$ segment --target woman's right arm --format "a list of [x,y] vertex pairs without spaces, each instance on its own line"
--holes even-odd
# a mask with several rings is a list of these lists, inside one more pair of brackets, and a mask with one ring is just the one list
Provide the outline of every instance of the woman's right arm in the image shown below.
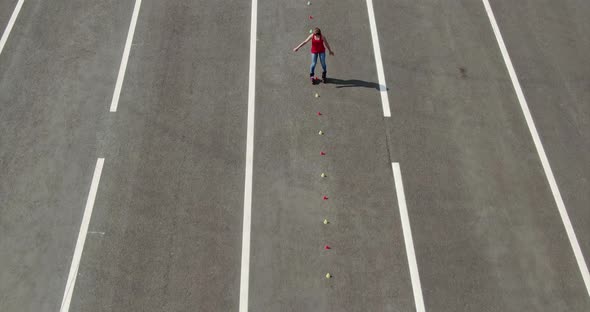
[[301,43],[295,48],[293,50],[294,52],[298,51],[299,47],[300,48],[308,42],[310,41],[313,35],[314,34],[310,35]]

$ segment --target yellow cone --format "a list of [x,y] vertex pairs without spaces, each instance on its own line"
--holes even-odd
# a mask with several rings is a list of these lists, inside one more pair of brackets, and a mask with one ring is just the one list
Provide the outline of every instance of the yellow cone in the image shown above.
[[320,130],[318,133],[320,135],[324,135],[323,131]]
[[321,177],[324,178],[328,176],[324,173],[321,173]]
[[329,279],[333,276],[329,273],[327,273],[326,276],[327,279]]
[[319,98],[319,94],[317,93],[315,93],[315,97],[318,98]]
[[323,223],[326,224],[328,224],[330,222],[326,219],[324,219]]

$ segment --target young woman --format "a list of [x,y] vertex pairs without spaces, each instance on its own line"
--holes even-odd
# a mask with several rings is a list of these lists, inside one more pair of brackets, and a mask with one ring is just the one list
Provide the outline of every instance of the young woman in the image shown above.
[[315,81],[314,75],[315,67],[319,56],[322,67],[323,68],[322,79],[324,83],[327,83],[327,68],[325,58],[325,50],[326,46],[331,56],[332,55],[335,55],[331,49],[326,37],[321,34],[321,30],[319,28],[315,28],[312,34],[308,36],[309,37],[296,47],[292,50],[295,52],[304,45],[311,40],[312,41],[311,50],[312,60],[310,70],[310,78],[313,85]]

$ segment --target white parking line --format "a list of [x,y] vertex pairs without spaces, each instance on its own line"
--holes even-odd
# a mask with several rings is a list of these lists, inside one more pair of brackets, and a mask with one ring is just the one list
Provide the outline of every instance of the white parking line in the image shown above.
[[387,117],[391,117],[389,101],[387,93],[387,89],[385,79],[384,71],[383,67],[379,41],[377,31],[372,0],[367,0],[367,5],[373,44],[375,58],[378,77],[381,97],[384,116]]
[[14,10],[2,36],[0,39],[0,55],[1,55],[8,38],[15,23],[18,15],[21,9],[24,2],[24,0],[19,0]]
[[249,282],[250,254],[251,213],[252,201],[253,152],[254,148],[254,129],[255,107],[256,58],[257,17],[257,0],[252,0],[250,48],[249,82],[248,101],[247,130],[246,139],[247,137],[245,174],[244,201],[243,224],[242,249],[240,289],[239,308],[239,312],[248,312]]
[[60,312],[68,312],[69,310],[71,300],[75,285],[78,270],[85,242],[96,196],[104,162],[104,158],[99,158],[97,161],[94,172],[88,197],[75,249],[73,256],[69,273],[60,310]]
[[491,7],[488,0],[482,0],[484,5],[504,60],[524,116],[538,154],[547,179],[571,245],[584,282],[589,296],[590,296],[590,275],[580,247],[564,203],[538,133],[528,106],[506,47]]
[[425,308],[417,264],[414,248],[409,218],[406,203],[400,167],[398,163],[392,163],[392,166],[400,214],[406,250],[410,272],[415,304],[417,312],[424,312]]
[[120,67],[114,91],[110,108],[110,112],[116,112],[123,83],[131,47],[138,18],[139,11],[141,6],[141,0],[136,0],[128,33]]

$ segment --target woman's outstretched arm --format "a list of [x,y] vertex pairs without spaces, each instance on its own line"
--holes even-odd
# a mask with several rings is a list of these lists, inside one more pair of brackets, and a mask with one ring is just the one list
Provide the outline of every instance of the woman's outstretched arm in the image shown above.
[[313,35],[314,34],[310,35],[302,42],[296,47],[292,50],[295,52],[298,51],[299,47],[300,48],[308,42],[310,41]]

